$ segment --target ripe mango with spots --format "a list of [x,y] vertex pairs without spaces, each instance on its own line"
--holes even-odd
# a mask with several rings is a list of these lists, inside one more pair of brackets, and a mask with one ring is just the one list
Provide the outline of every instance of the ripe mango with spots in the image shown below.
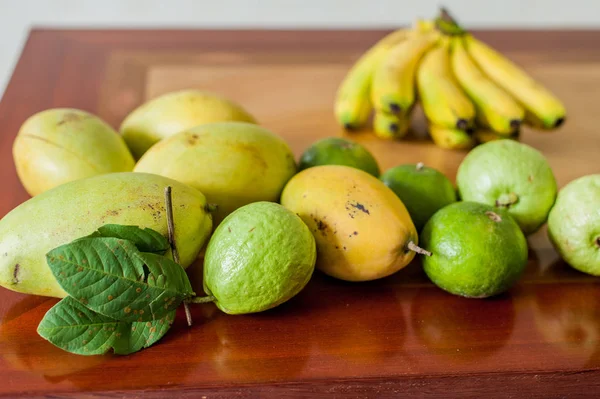
[[140,158],[150,147],[159,141],[172,135],[202,124],[218,122],[237,121],[252,123],[256,123],[255,118],[239,105],[230,100],[211,93],[197,90],[182,90],[161,95],[143,104],[130,113],[123,122],[120,128],[121,133],[136,159]]
[[299,215],[308,226],[315,238],[317,247],[317,268],[329,275],[346,281],[364,281],[378,279],[392,274],[406,266],[414,257],[414,250],[418,248],[418,236],[414,225],[402,201],[386,186],[380,180],[361,170],[345,166],[326,165],[307,169],[294,176],[285,187],[281,199],[282,205]]
[[271,132],[257,125],[240,122],[224,122],[198,126],[170,137],[156,144],[140,160],[133,171],[152,173],[174,179],[198,189],[205,194],[209,202],[217,205],[217,210],[214,215],[215,224],[239,207],[253,202],[266,201],[277,202],[284,186],[297,170],[292,151],[283,139]]
[[99,118],[87,112],[75,109],[61,108],[43,111],[28,118],[22,126],[13,145],[13,155],[18,176],[28,193],[33,196],[60,185],[75,180],[108,173],[132,171],[135,162],[122,137],[109,125]]
[[105,224],[135,225],[144,228],[151,228],[167,236],[167,222],[164,199],[164,189],[168,186],[172,187],[173,212],[176,236],[181,265],[186,268],[194,261],[212,230],[212,217],[207,211],[206,199],[201,192],[176,181],[157,175],[127,172],[103,175],[70,182],[43,193],[21,204],[0,220],[0,285],[11,290],[28,294],[58,297],[67,295],[55,279],[46,262],[45,253],[59,246],[90,234]]

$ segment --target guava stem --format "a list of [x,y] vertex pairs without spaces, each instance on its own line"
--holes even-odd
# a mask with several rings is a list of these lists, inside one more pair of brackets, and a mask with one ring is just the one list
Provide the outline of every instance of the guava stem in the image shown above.
[[[172,253],[173,259],[175,263],[179,264],[179,255],[175,240],[174,223],[172,201],[172,192],[171,186],[167,186],[164,191],[165,199],[165,205],[167,216],[168,238]],[[187,323],[190,328],[193,323],[191,312],[187,303],[184,302],[184,308],[186,316]]]
[[187,303],[201,304],[206,303],[213,302],[217,299],[214,296],[210,295],[209,296],[201,297],[194,297],[187,300],[184,302]]
[[419,171],[423,169],[424,167],[424,163],[422,162],[418,162],[416,165],[416,170]]
[[501,196],[495,201],[495,206],[500,207],[504,207],[508,208],[512,205],[516,204],[517,203],[519,199],[517,195],[513,192],[506,194],[499,195]]
[[413,241],[409,241],[407,245],[407,248],[412,251],[419,254],[427,256],[432,256],[432,253],[416,245]]

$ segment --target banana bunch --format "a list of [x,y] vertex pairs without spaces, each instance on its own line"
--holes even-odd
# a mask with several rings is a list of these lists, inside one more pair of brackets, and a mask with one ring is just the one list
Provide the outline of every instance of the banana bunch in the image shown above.
[[339,87],[335,102],[335,115],[339,124],[349,131],[366,127],[371,121],[375,135],[385,139],[400,139],[408,133],[414,106],[419,102],[429,123],[429,133],[436,145],[451,149],[467,149],[478,143],[501,139],[518,140],[522,123],[544,130],[557,129],[564,121],[566,112],[562,103],[550,92],[519,67],[460,27],[444,8],[435,22],[419,20],[412,28],[398,30],[383,38],[361,57],[350,70]]

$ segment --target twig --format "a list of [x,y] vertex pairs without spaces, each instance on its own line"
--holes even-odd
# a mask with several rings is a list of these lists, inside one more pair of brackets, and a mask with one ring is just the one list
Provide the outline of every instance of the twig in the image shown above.
[[[165,206],[167,214],[168,236],[169,241],[174,261],[179,265],[179,255],[175,239],[174,223],[172,202],[171,187],[167,186],[164,191],[165,197]],[[184,301],[184,308],[186,316],[188,326],[192,326],[192,318],[188,303]]]
[[421,254],[427,256],[432,256],[432,254],[431,252],[417,246],[413,241],[409,241],[407,245],[407,248],[412,251],[416,253]]

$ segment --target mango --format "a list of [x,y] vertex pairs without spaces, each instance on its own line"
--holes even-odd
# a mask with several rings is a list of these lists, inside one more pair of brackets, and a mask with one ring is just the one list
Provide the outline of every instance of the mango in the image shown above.
[[375,177],[361,170],[345,166],[327,165],[309,168],[294,176],[285,187],[281,197],[281,204],[298,215],[307,225],[315,238],[317,249],[317,268],[329,275],[346,281],[364,281],[378,279],[392,274],[406,266],[414,257],[418,242],[418,236],[414,225],[404,204],[388,187]]
[[36,114],[27,119],[18,133],[13,146],[13,155],[17,172],[22,184],[32,197],[47,190],[68,182],[97,175],[116,172],[127,172],[132,170],[135,162],[122,137],[109,125],[99,118],[87,112],[75,109],[60,108],[47,110]]
[[238,121],[256,123],[254,117],[236,103],[211,93],[195,90],[183,90],[164,94],[143,104],[130,113],[123,122],[120,128],[121,133],[136,159],[140,158],[151,146],[160,140],[182,131],[202,124],[226,121]]
[[175,230],[181,265],[187,268],[195,259],[212,230],[212,219],[206,208],[206,199],[201,192],[178,182],[161,176],[130,172],[103,175],[71,182],[45,192],[25,202],[10,212],[0,220],[0,285],[11,290],[28,294],[59,297],[67,295],[57,282],[46,263],[45,254],[52,249],[89,234],[105,224],[137,225],[143,228],[151,228],[167,236],[167,223],[164,199],[164,187],[172,186],[172,194]]
[[171,178],[196,188],[206,195],[208,202],[216,204],[217,209],[214,215],[215,225],[236,209],[249,203],[261,201],[277,201],[284,186],[297,170],[292,151],[283,139],[260,126],[241,122],[224,122],[198,126],[170,137],[156,144],[141,158],[135,167],[134,172],[153,173]]

